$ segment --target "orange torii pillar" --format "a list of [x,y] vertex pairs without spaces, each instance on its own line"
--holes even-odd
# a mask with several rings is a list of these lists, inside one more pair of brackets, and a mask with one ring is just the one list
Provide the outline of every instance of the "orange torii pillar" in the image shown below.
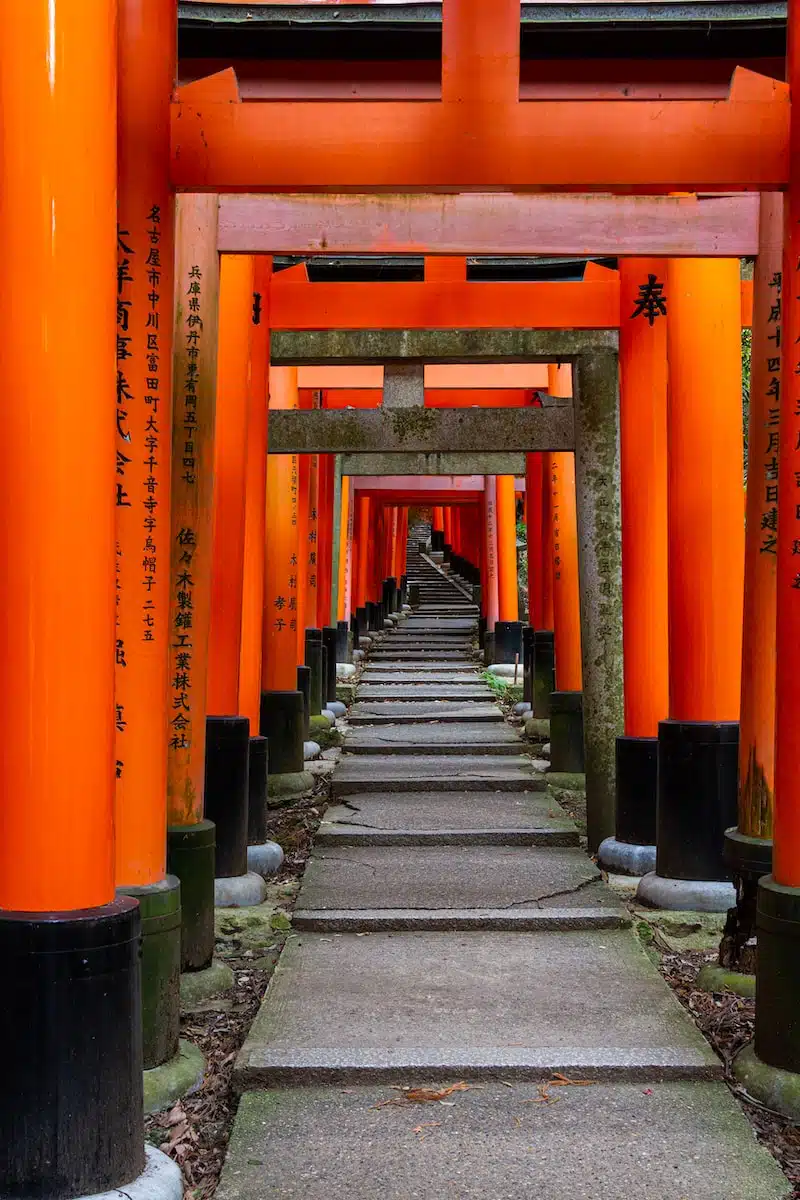
[[0,409],[0,455],[2,459],[0,589],[5,617],[0,641],[1,699],[5,742],[0,761],[0,945],[7,968],[3,1010],[9,1029],[3,1064],[6,1100],[0,1110],[0,1194],[78,1196],[121,1188],[144,1172],[138,901],[114,894],[114,707],[115,427],[111,403],[115,368],[117,171],[117,3],[99,0],[88,21],[84,4],[73,3],[4,5],[0,14],[0,102],[3,124],[0,153],[0,379],[6,401]]
[[483,635],[484,661],[487,666],[494,662],[495,632],[499,611],[498,553],[497,544],[497,497],[496,476],[488,475],[484,477],[484,489],[482,499],[482,517],[484,544],[484,551],[482,556],[483,570],[482,596],[485,625]]
[[[216,904],[226,906],[260,903],[266,891],[262,877],[247,875],[247,847],[249,792],[250,725],[248,716],[239,715],[240,669],[242,625],[250,394],[250,363],[254,302],[254,257],[222,255],[220,271],[219,328],[216,423],[214,449],[214,519],[207,708],[205,813],[216,825]],[[256,742],[256,767],[263,763],[264,741]]]
[[[269,772],[268,795],[279,803],[308,789],[314,780],[304,769],[304,748],[306,717],[303,693],[297,689],[298,653],[298,614],[300,607],[299,565],[304,553],[301,545],[299,455],[268,455],[265,570],[262,651],[262,683],[259,733],[268,739]],[[269,373],[269,407],[275,409],[297,409],[299,402],[296,367],[272,367]]]
[[142,925],[142,1020],[144,1068],[158,1066],[178,1054],[180,951],[180,881],[166,872],[167,785],[167,648],[169,633],[169,572],[174,198],[169,183],[170,98],[176,70],[176,4],[125,0],[119,5],[117,326],[116,519],[117,541],[115,679],[116,745],[115,869],[117,892],[138,898]]
[[369,578],[370,566],[370,558],[373,551],[370,541],[371,497],[358,493],[355,498],[357,553],[357,566],[355,598],[355,605],[359,634],[368,634],[367,606],[370,592]]
[[215,826],[204,815],[207,674],[212,558],[214,437],[215,421],[219,271],[216,237],[218,203],[216,196],[180,195],[176,208],[175,311],[173,355],[172,496],[170,557],[168,775],[168,866],[180,878],[182,895],[181,956],[183,970],[201,970],[210,967],[214,946]]
[[650,319],[636,308],[650,279],[665,280],[666,261],[657,259],[621,259],[620,264],[620,403],[625,733],[617,741],[617,806],[615,835],[602,843],[598,856],[605,867],[640,875],[655,868],[658,725],[668,715],[669,694],[667,536],[667,320],[657,306]]
[[442,506],[434,506],[432,510],[431,541],[431,548],[433,552],[439,553],[443,551],[444,547],[444,510]]
[[268,317],[272,262],[271,256],[257,255],[254,261],[252,320],[250,332],[248,396],[248,428],[245,494],[244,561],[238,687],[238,712],[249,720],[248,823],[247,839],[250,846],[260,846],[266,842],[268,751],[267,740],[259,734],[261,685],[265,563],[269,356],[270,338]]
[[577,521],[574,454],[567,451],[549,454],[551,495],[553,606],[554,630],[555,687],[550,699],[551,770],[557,773],[582,774],[584,767],[582,705],[582,670],[577,538]]
[[443,548],[445,561],[448,561],[453,548],[452,544],[453,534],[453,520],[452,507],[446,504],[443,508]]
[[[779,411],[780,439],[777,503],[778,544],[776,602],[777,616],[775,781],[772,873],[759,879],[757,906],[757,1001],[754,1044],[745,1047],[732,1066],[736,1077],[758,1101],[799,1121],[800,1031],[797,1021],[798,985],[798,935],[800,931],[800,622],[800,489],[800,302],[796,282],[800,276],[800,121],[793,107],[789,151],[789,189],[785,198],[784,249],[779,295],[775,295],[771,334],[782,319],[782,370],[769,375],[768,423],[760,432],[768,439],[776,407]],[[800,8],[796,0],[790,0],[787,55],[787,76],[793,96],[800,92]],[[762,445],[749,446],[769,504],[775,503],[775,479],[763,477]]]
[[[513,475],[496,475],[496,507],[498,575],[498,621],[495,628],[494,663],[499,664],[514,664],[516,659],[522,663],[522,625],[518,618],[518,586],[517,569],[515,480]],[[521,668],[518,676],[522,680]]]
[[353,501],[352,479],[348,476],[341,477],[340,526],[340,545],[338,569],[338,589],[336,614],[338,622],[344,622],[349,629],[354,610],[353,599],[354,535],[354,517],[355,507]]
[[638,895],[657,906],[725,911],[736,902],[723,854],[723,834],[736,818],[744,550],[744,502],[742,474],[740,261],[736,260],[671,259],[668,264],[663,294],[668,314],[669,399],[668,404],[669,719],[659,723],[657,845],[656,871],[643,876]]
[[335,455],[327,454],[319,456],[318,470],[319,474],[317,571],[318,581],[318,620],[322,626],[336,625],[337,617],[332,605],[333,589],[333,565],[335,540],[334,523],[335,475]]
[[[554,642],[552,610],[552,530],[550,526],[550,493],[551,481],[550,454],[542,452],[526,454],[526,498],[525,503],[528,573],[528,625],[523,627],[523,700],[536,717],[549,717],[551,696],[555,687],[554,666]],[[539,732],[550,734],[543,727]]]

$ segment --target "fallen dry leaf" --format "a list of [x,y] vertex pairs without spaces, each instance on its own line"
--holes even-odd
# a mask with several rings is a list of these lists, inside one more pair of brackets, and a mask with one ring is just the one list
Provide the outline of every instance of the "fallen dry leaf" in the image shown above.
[[443,1101],[449,1096],[456,1092],[470,1090],[472,1086],[463,1081],[440,1090],[422,1087],[418,1088],[403,1087],[400,1091],[400,1095],[380,1102],[373,1107],[380,1108],[393,1105],[402,1105],[408,1103],[430,1103]]
[[416,1134],[422,1134],[425,1129],[433,1127],[440,1126],[441,1122],[429,1122],[418,1125],[413,1128],[413,1132]]
[[549,1086],[593,1086],[596,1081],[582,1080],[575,1080],[571,1079],[559,1072],[553,1072],[553,1079],[549,1081]]

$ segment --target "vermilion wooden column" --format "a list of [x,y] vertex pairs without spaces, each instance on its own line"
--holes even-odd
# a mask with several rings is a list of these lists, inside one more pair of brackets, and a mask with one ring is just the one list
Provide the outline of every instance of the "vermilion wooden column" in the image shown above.
[[[297,640],[299,543],[298,538],[299,455],[269,455],[267,462],[267,502],[262,681],[262,691],[296,690],[298,653]],[[271,409],[298,408],[297,369],[291,367],[271,368],[269,380]]]
[[736,819],[738,721],[740,698],[744,540],[744,509],[741,406],[741,319],[739,260],[670,259],[664,289],[668,314],[667,338],[669,371],[668,430],[668,566],[670,719],[659,724],[657,874],[644,876],[640,896],[677,908],[696,896],[697,880],[706,882],[707,903],[727,910],[735,900],[722,854],[723,833]]
[[363,607],[370,598],[371,584],[370,557],[373,551],[371,540],[371,500],[369,496],[357,494],[356,501],[358,520],[358,562],[357,607]]
[[551,454],[545,451],[542,462],[542,524],[543,532],[542,555],[542,630],[554,630],[553,599],[553,551],[551,485]]
[[5,617],[0,635],[0,695],[5,746],[0,757],[0,952],[7,966],[2,1009],[11,1034],[4,1052],[0,1134],[0,1194],[76,1196],[116,1189],[137,1179],[144,1167],[137,901],[114,896],[114,762],[115,372],[117,168],[117,3],[97,1],[89,13],[79,0],[0,7],[0,380],[4,402],[0,407],[0,592]]
[[443,528],[444,544],[452,549],[453,530],[452,507],[448,505],[443,508]]
[[432,551],[441,551],[445,542],[444,527],[444,508],[441,506],[434,506],[432,510],[431,541],[431,545]]
[[252,735],[259,730],[262,659],[266,534],[266,498],[269,374],[269,301],[272,260],[269,255],[255,256],[254,277],[254,307],[251,326],[247,457],[244,568],[241,645],[239,671],[239,712],[249,718]]
[[319,456],[318,471],[319,482],[318,511],[317,577],[318,581],[318,621],[323,627],[332,623],[332,583],[334,520],[334,480],[335,456],[328,454]]
[[254,283],[254,260],[249,255],[223,255],[221,259],[216,427],[214,449],[214,519],[207,701],[209,714],[232,715],[238,713],[245,541],[245,499],[248,452],[248,416],[250,405],[250,352]]
[[341,483],[341,519],[340,532],[341,540],[339,564],[338,607],[338,620],[349,622],[353,608],[353,572],[355,556],[354,549],[354,521],[355,507],[352,494],[351,480],[350,476],[343,476]]
[[559,692],[580,691],[582,687],[582,678],[576,508],[574,455],[568,451],[550,454],[550,465],[553,566],[553,612],[555,643],[556,688]]
[[496,476],[497,545],[498,549],[498,619],[502,621],[518,621],[518,599],[514,476]]
[[542,622],[544,602],[543,558],[544,530],[542,502],[543,486],[543,470],[544,466],[542,453],[526,454],[526,524],[527,538],[529,623],[535,629],[544,629]]
[[484,476],[485,485],[484,490],[485,574],[486,581],[484,602],[488,631],[493,632],[499,616],[499,598],[497,528],[497,476]]
[[667,543],[667,318],[656,306],[651,319],[638,309],[643,290],[651,279],[663,285],[666,275],[666,261],[658,259],[621,259],[620,264],[620,403],[624,705],[625,731],[616,741],[616,810],[615,835],[601,843],[598,856],[605,867],[641,874],[655,867],[658,723],[668,715],[669,693]]
[[319,520],[319,455],[307,455],[307,512],[305,525],[301,525],[301,536],[303,543],[300,548],[301,555],[305,560],[305,603],[304,612],[305,628],[317,628],[327,623],[324,617],[320,618],[318,611]]

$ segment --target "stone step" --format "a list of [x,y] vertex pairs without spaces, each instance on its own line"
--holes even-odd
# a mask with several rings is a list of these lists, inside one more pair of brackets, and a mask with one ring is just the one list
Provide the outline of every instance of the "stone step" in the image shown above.
[[501,724],[504,718],[501,710],[494,704],[476,702],[442,701],[414,701],[388,700],[373,702],[358,700],[348,711],[347,720],[351,726],[398,724],[416,724],[437,721],[456,724],[465,723],[484,723]]
[[429,684],[400,684],[378,685],[361,684],[358,689],[358,699],[365,702],[386,701],[450,701],[455,700],[461,703],[472,701],[487,703],[494,699],[489,686],[478,684],[474,687],[450,687],[444,681],[441,685]]
[[722,1065],[628,930],[607,930],[600,938],[595,931],[519,932],[380,932],[367,935],[302,933],[286,942],[263,1004],[236,1062],[233,1084],[239,1089],[295,1084],[386,1082],[401,1084],[487,1078],[542,1080],[556,1070],[576,1079],[656,1081],[672,1078],[722,1078]]
[[440,681],[445,682],[449,686],[471,686],[482,681],[475,671],[450,672],[445,675],[438,670],[399,670],[394,667],[383,670],[377,663],[368,675],[366,671],[362,677],[364,681],[373,684],[404,683],[429,683],[434,684]]
[[340,803],[328,808],[315,838],[315,845],[542,845],[578,846],[578,831],[571,819],[546,793],[445,792],[431,791],[387,795],[377,792],[343,796]]
[[480,667],[473,661],[461,662],[450,660],[440,661],[432,660],[421,666],[401,660],[386,659],[376,663],[366,659],[362,671],[361,678],[365,681],[372,678],[376,673],[391,672],[414,672],[429,676],[432,682],[436,681],[440,675],[445,675],[449,678],[457,678],[468,671],[471,679],[480,678]]
[[456,662],[466,666],[477,666],[475,657],[462,651],[454,651],[439,649],[433,647],[414,650],[383,650],[371,652],[369,661],[376,663],[392,661],[419,662],[434,663],[440,661]]
[[423,754],[453,755],[478,754],[519,755],[524,748],[519,735],[505,723],[495,727],[488,725],[460,725],[456,727],[433,723],[410,730],[407,725],[389,726],[379,729],[355,729],[350,731],[344,748],[348,754],[406,754],[410,755]]
[[[399,1093],[379,1084],[332,1090],[316,1086],[247,1092],[240,1100],[225,1167],[214,1200],[258,1200],[267,1194],[275,1200],[376,1200],[407,1200],[411,1197],[451,1197],[460,1200],[508,1200],[535,1196],[555,1200],[741,1200],[783,1200],[788,1194],[787,1180],[767,1149],[756,1142],[744,1113],[724,1084],[717,1082],[655,1082],[644,1091],[641,1082],[551,1088],[552,1103],[542,1103],[536,1086],[486,1079],[480,1088],[452,1093],[445,1105],[401,1103]],[[431,1079],[414,1068],[401,1080],[404,1085],[430,1085]],[[451,1085],[462,1077],[458,1070],[445,1081]]]
[[[307,867],[294,914],[307,910],[422,910],[426,911],[508,909],[537,913],[547,908],[568,909],[572,907],[611,910],[623,917],[626,911],[602,879],[600,871],[583,851],[573,846],[435,845],[337,846],[316,848]],[[491,806],[486,806],[486,819],[490,823]]]
[[342,756],[332,779],[332,794],[337,797],[363,791],[374,791],[376,787],[388,792],[426,791],[435,788],[445,791],[524,791],[543,791],[546,786],[545,776],[534,772],[530,759],[525,756],[469,755],[444,757],[432,755],[362,755]]
[[321,933],[354,933],[363,935],[380,932],[450,932],[454,931],[533,932],[622,929],[629,926],[630,918],[624,910],[588,906],[584,907],[539,909],[531,908],[510,909],[500,908],[427,910],[423,909],[325,910],[304,910],[293,915],[293,926],[298,932]]

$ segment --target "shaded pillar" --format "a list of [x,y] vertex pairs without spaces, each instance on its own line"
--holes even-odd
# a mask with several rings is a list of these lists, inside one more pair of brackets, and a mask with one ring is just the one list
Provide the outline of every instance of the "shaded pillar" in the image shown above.
[[[296,668],[300,660],[297,653],[298,569],[298,504],[299,484],[297,455],[269,455],[267,461],[267,528],[265,558],[265,581],[263,627],[262,691],[295,689]],[[269,383],[270,407],[278,409],[298,408],[297,369],[292,367],[270,369]]]
[[[0,697],[5,743],[0,760],[0,951],[5,970],[3,1013],[11,1034],[4,1049],[0,1129],[0,1193],[5,1196],[72,1197],[125,1187],[144,1170],[138,903],[127,895],[115,898],[114,823],[115,736],[114,709],[115,428],[112,399],[115,374],[117,202],[117,3],[99,1],[87,21],[84,4],[74,3],[5,5],[0,12],[0,175],[0,381],[6,401],[0,408],[0,593],[6,618],[0,634]],[[118,389],[117,422],[125,429],[129,411]]]
[[304,612],[305,628],[315,628],[326,621],[320,622],[318,610],[319,591],[318,584],[319,552],[319,455],[308,455],[307,517],[304,530],[301,526],[301,538],[304,533],[304,541],[299,550],[305,561],[305,607]]
[[779,341],[781,329],[783,226],[783,199],[781,193],[765,193],[760,196],[759,247],[754,279],[745,536],[744,601],[737,825],[725,834],[725,858],[733,872],[738,903],[730,912],[719,951],[721,967],[754,973],[757,880],[771,871],[774,786],[777,549],[778,527],[777,483],[780,416],[779,407],[782,372]]
[[341,508],[339,576],[337,620],[349,622],[353,609],[352,599],[353,595],[354,526],[355,507],[353,501],[350,476],[341,476]]
[[596,851],[601,841],[613,833],[615,817],[615,747],[623,725],[621,555],[619,472],[618,377],[617,354],[609,350],[578,358],[575,365],[575,469],[580,597],[585,774],[586,778],[588,839],[590,851]]
[[669,398],[668,403],[669,719],[659,724],[657,862],[655,874],[645,875],[638,891],[641,898],[667,907],[725,909],[734,901],[729,871],[723,860],[723,834],[736,818],[738,720],[740,699],[744,530],[742,477],[740,268],[738,260],[669,260],[665,289],[668,311]]
[[544,602],[543,589],[544,562],[543,557],[543,509],[542,502],[544,457],[542,453],[526,454],[526,520],[528,575],[528,622],[536,630],[544,627],[542,623]]
[[515,495],[513,476],[496,476],[496,507],[498,578],[498,594],[499,620],[518,622],[518,595],[517,572]]
[[215,196],[180,195],[176,204],[175,315],[173,353],[172,496],[170,554],[168,778],[168,862],[171,872],[180,877],[182,893],[181,969],[196,970],[210,966],[214,945],[214,827],[203,816],[205,763],[206,699],[212,558],[214,437],[217,370],[217,338],[219,271],[216,238],[218,201]]
[[357,607],[364,607],[371,594],[370,581],[370,557],[372,549],[370,539],[371,500],[369,496],[359,494],[356,498],[356,502],[358,518],[358,569],[357,592]]
[[115,872],[118,891],[139,900],[142,929],[143,1062],[146,1069],[158,1066],[178,1052],[180,948],[180,882],[166,871],[167,778],[167,647],[169,627],[169,582],[172,319],[174,255],[174,199],[169,182],[169,116],[176,66],[176,4],[141,0],[122,0],[119,6],[117,322],[116,533],[117,537],[115,675],[116,747]]
[[334,585],[334,566],[336,567],[336,577],[338,581],[338,557],[334,565],[334,549],[338,546],[338,527],[334,518],[335,465],[336,459],[334,455],[319,455],[318,472],[318,535],[317,554],[318,620],[323,625],[336,622],[336,606],[333,601]]
[[578,567],[578,539],[575,488],[575,456],[568,452],[550,454],[552,545],[553,610],[555,649],[556,688],[560,691],[580,691],[582,687],[580,610]]
[[431,547],[433,552],[442,552],[444,544],[444,510],[442,506],[434,506],[432,512],[431,541]]
[[488,632],[493,633],[499,614],[498,552],[497,545],[497,499],[496,476],[484,476],[485,483],[483,496],[484,508],[485,560],[486,564],[485,611]]
[[655,868],[658,724],[668,715],[669,694],[667,542],[667,318],[657,313],[651,323],[644,315],[634,316],[642,289],[651,275],[657,280],[665,280],[666,261],[657,259],[623,259],[620,263],[620,403],[625,733],[617,741],[617,806],[615,836],[603,842],[599,852],[600,861],[609,868],[640,875]]

